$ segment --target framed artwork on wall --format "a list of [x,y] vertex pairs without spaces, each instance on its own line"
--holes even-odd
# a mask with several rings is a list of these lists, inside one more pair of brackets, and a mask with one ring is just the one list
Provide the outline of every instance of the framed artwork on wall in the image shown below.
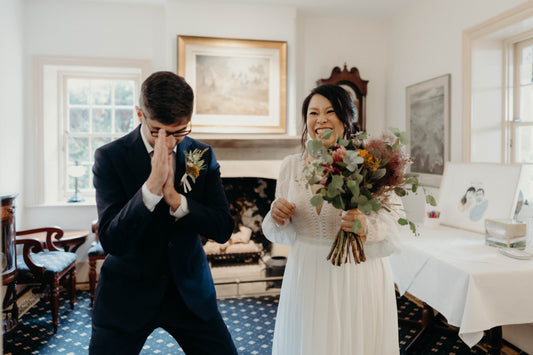
[[450,160],[450,89],[451,75],[447,74],[432,79],[408,86],[406,90],[406,127],[410,137],[408,148],[413,161],[410,167],[411,172],[420,174],[420,184],[439,187],[446,162]]
[[212,133],[286,133],[286,99],[287,43],[282,41],[249,40],[188,36],[178,36],[178,74],[186,79],[195,92],[195,101],[192,121],[195,132]]
[[453,163],[447,162],[441,185],[438,206],[440,213],[440,224],[448,225],[454,227],[481,233],[485,232],[484,222],[488,218],[496,219],[513,217],[518,199],[519,193],[519,184],[521,173],[521,165],[507,165],[492,163]]

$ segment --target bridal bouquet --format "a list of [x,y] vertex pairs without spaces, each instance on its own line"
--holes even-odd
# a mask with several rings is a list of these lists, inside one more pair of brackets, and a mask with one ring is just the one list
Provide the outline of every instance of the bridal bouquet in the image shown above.
[[[311,199],[311,204],[316,207],[321,205],[324,200],[332,204],[335,208],[345,211],[357,208],[363,213],[368,214],[384,209],[390,212],[392,206],[388,202],[387,196],[393,192],[400,196],[404,196],[411,192],[416,193],[419,187],[418,174],[406,173],[406,168],[411,162],[410,156],[404,152],[404,147],[408,141],[406,133],[393,129],[391,134],[385,134],[379,139],[369,139],[365,133],[361,132],[354,135],[349,139],[338,138],[335,144],[326,147],[320,139],[314,139],[307,142],[307,151],[315,159],[305,166],[304,175],[307,185],[319,185],[317,192]],[[364,252],[363,243],[357,232],[361,227],[360,221],[356,220],[350,233],[340,229],[333,244],[327,259],[337,266],[350,261],[352,255],[356,263],[364,262],[366,258]],[[397,222],[401,225],[409,225],[411,230],[416,234],[416,227],[414,223],[401,217]],[[436,200],[430,195],[426,195],[426,202],[434,206]],[[334,131],[326,130],[322,139],[327,140]]]

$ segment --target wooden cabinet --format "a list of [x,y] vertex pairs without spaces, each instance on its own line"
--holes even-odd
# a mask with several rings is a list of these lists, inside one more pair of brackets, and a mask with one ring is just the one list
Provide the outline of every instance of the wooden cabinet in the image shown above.
[[1,254],[2,272],[2,282],[6,289],[3,301],[3,326],[5,334],[15,328],[18,323],[18,309],[16,301],[16,292],[15,288],[16,284],[17,267],[16,262],[15,235],[15,216],[14,212],[15,206],[14,201],[17,194],[1,195],[1,217],[2,239],[2,250]]

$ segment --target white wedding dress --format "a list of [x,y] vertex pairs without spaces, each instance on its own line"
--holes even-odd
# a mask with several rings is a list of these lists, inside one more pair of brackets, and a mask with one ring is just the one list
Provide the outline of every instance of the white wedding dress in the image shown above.
[[353,263],[335,267],[326,259],[334,239],[340,227],[340,211],[327,202],[323,204],[319,213],[310,203],[312,192],[306,185],[302,175],[304,160],[300,153],[286,157],[282,164],[276,190],[276,198],[282,197],[296,204],[296,213],[279,228],[268,213],[263,222],[263,233],[273,242],[291,245],[283,280],[275,327],[272,355],[386,355],[399,353],[397,310],[394,286],[388,256],[398,249],[397,224],[398,214],[382,210],[367,217],[368,230],[367,239],[364,245],[367,261],[360,264]]

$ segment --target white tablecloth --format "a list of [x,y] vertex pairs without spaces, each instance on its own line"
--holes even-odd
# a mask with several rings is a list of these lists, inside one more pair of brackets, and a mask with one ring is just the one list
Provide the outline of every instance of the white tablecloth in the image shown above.
[[[507,257],[499,253],[497,248],[485,246],[484,235],[444,226],[419,226],[420,236],[416,237],[406,228],[402,230],[402,240],[404,244],[402,251],[390,257],[395,281],[401,294],[408,292],[426,303],[446,317],[449,324],[459,327],[459,335],[466,344],[471,347],[478,343],[483,335],[483,331],[499,325],[533,323],[533,260],[518,260]],[[533,252],[529,245],[526,251]]]

